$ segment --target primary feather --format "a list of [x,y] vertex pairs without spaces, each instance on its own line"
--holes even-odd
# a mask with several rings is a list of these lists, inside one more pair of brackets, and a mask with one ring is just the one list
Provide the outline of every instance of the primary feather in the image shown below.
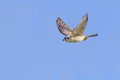
[[60,32],[66,36],[71,36],[72,32],[72,31],[69,26],[68,27],[66,23],[65,25],[65,23],[62,19],[58,17],[58,19],[56,21],[57,26]]
[[83,18],[79,25],[74,28],[72,32],[72,36],[82,36],[86,27],[86,26],[88,19],[88,14],[85,14],[85,16],[83,16]]

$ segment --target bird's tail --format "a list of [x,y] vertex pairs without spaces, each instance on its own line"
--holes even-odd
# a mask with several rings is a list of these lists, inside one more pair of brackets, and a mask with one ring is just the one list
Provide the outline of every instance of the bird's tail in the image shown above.
[[91,35],[86,36],[88,37],[94,37],[99,35],[97,34],[93,34]]

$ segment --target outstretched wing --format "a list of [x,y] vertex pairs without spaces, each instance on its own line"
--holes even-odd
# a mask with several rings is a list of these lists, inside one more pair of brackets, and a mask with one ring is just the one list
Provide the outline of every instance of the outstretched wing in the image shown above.
[[84,32],[88,19],[88,14],[85,14],[85,16],[83,16],[83,18],[79,25],[74,29],[73,28],[72,36],[78,36],[76,35],[81,36],[82,36]]
[[57,26],[60,32],[66,36],[71,36],[72,32],[72,31],[69,26],[66,25],[61,18],[58,17],[58,19],[56,21]]

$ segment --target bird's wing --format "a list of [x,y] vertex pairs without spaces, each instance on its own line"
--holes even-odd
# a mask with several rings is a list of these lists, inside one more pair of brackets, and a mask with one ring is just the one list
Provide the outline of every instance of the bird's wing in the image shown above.
[[66,25],[61,18],[58,18],[56,21],[57,26],[60,32],[66,36],[71,36],[72,32],[72,31],[69,26]]
[[83,16],[83,18],[79,25],[74,29],[73,28],[72,36],[82,36],[84,32],[88,19],[88,14],[85,14],[85,16]]

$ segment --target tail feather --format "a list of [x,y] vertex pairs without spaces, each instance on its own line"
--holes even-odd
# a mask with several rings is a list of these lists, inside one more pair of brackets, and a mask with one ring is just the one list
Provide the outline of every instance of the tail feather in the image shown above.
[[88,37],[94,37],[99,35],[97,34],[93,34],[91,35],[86,36]]

